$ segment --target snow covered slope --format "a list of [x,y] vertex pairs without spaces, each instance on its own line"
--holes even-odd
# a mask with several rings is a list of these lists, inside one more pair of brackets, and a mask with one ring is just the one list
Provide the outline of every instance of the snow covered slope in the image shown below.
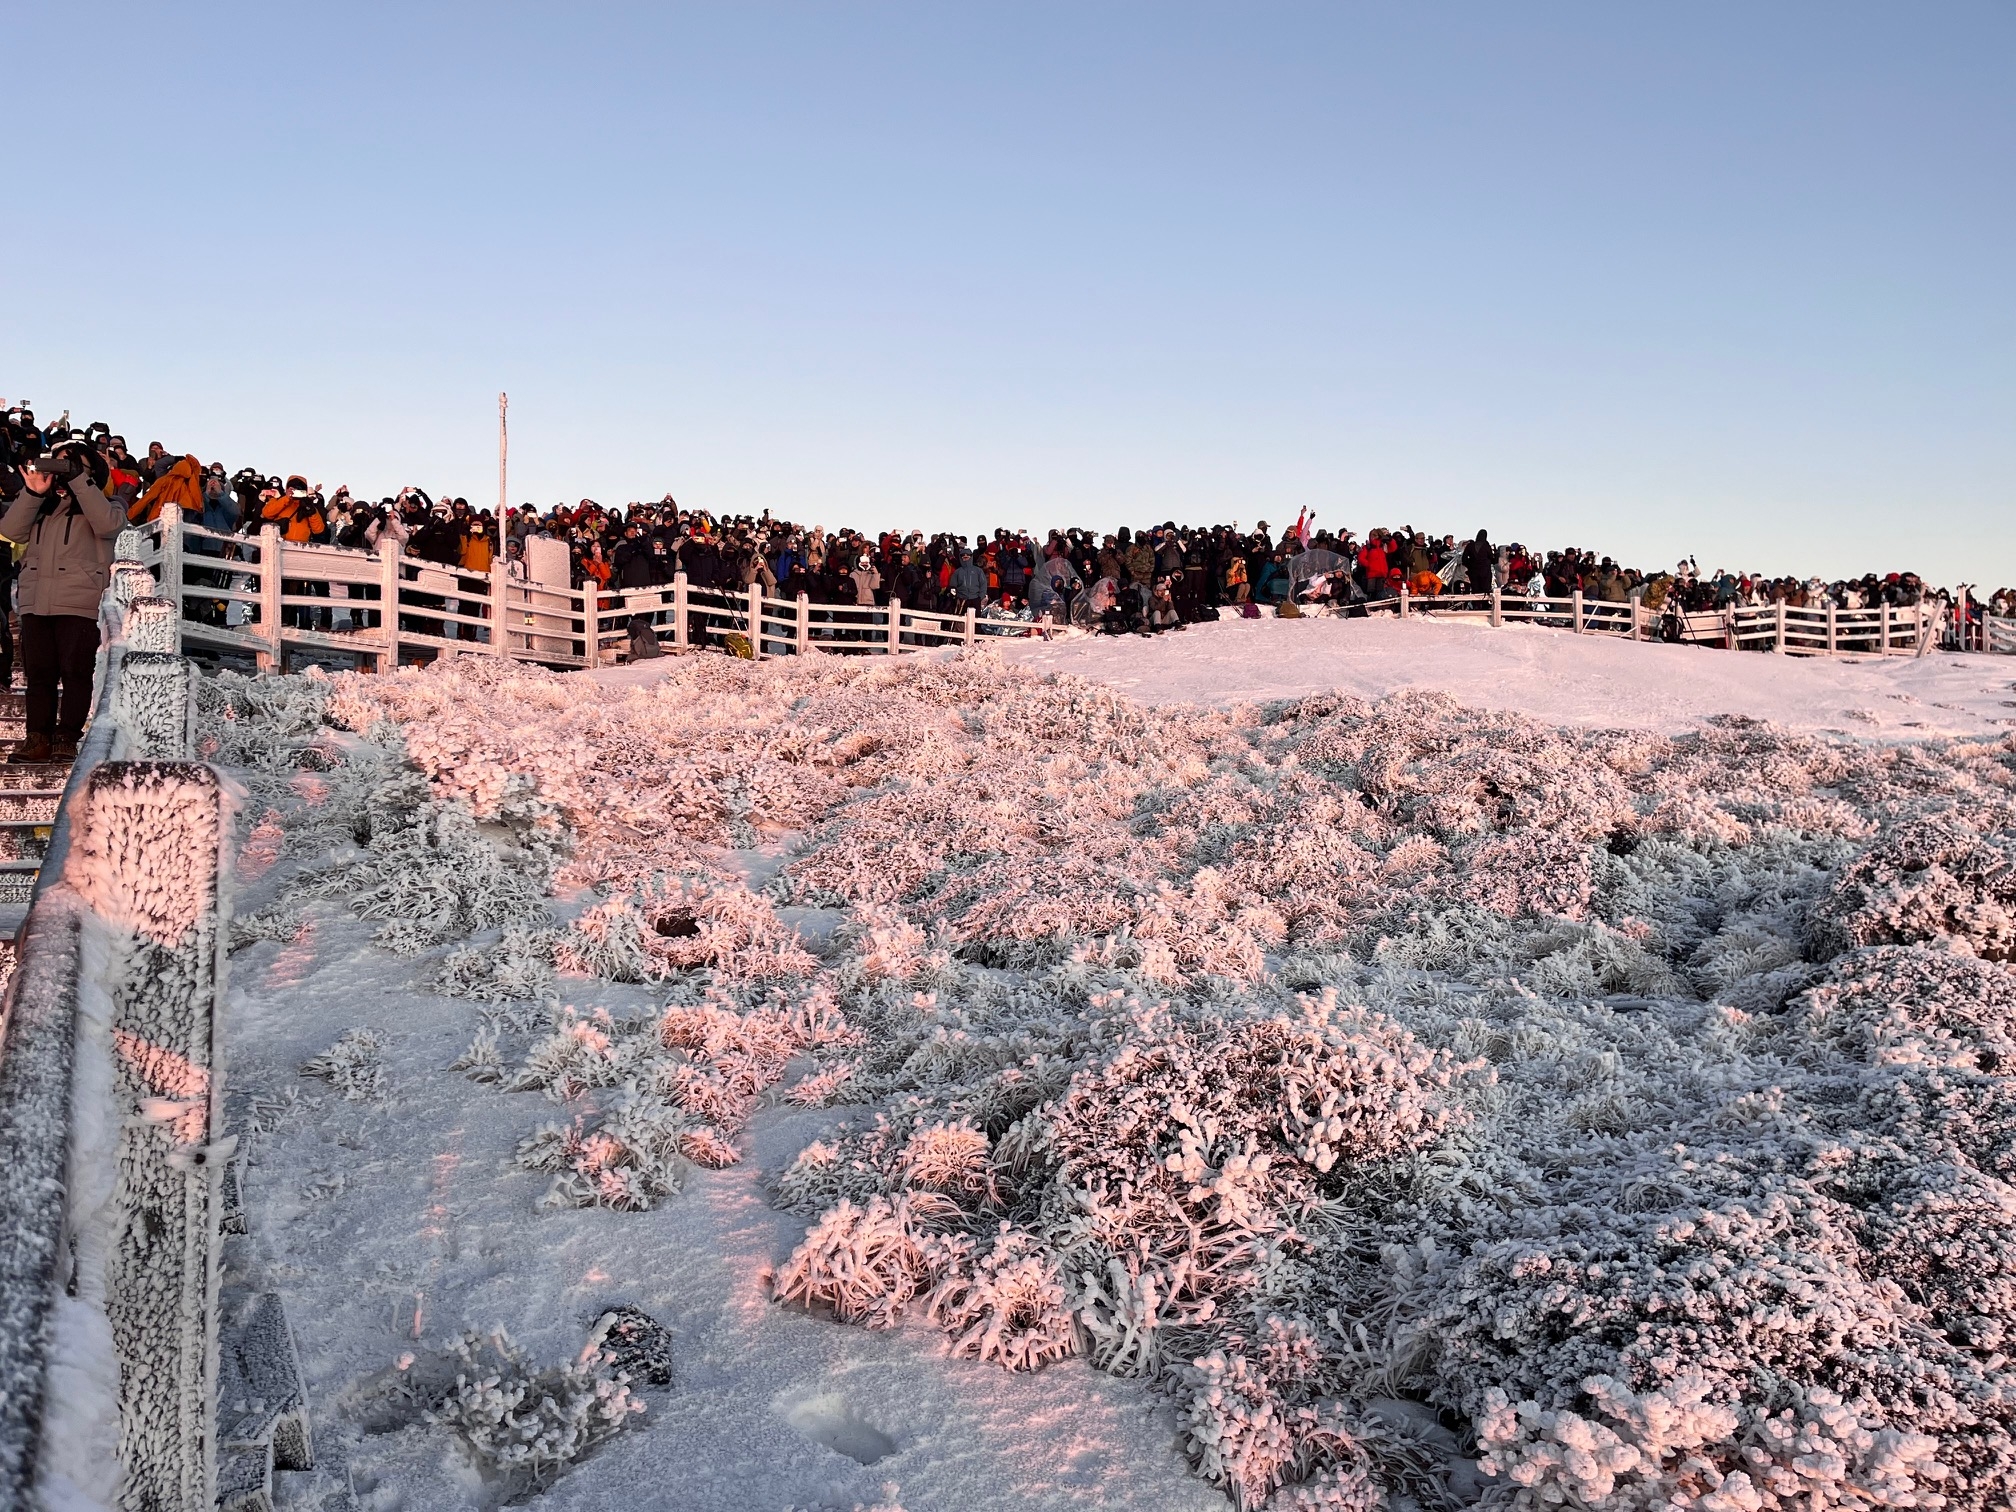
[[[322,1445],[376,1507],[488,1507],[532,1491],[566,1507],[1207,1507],[1454,1512],[1495,1477],[1552,1504],[1601,1509],[2001,1508],[2016,1465],[2016,1408],[2005,1389],[2016,1285],[1998,1240],[2016,1215],[2016,734],[1940,738],[1901,722],[1870,740],[1703,716],[1674,734],[1616,726],[1542,677],[1505,678],[1498,692],[1552,703],[1557,724],[1394,686],[1446,636],[1566,658],[1752,678],[1822,676],[1765,658],[1406,625],[1390,637],[1377,696],[1155,705],[982,655],[746,662],[705,654],[584,678],[475,658],[390,677],[220,679],[207,686],[209,752],[250,790],[229,1033],[248,1140],[254,1228],[299,1317]],[[1219,630],[1163,640],[1017,648],[1011,656],[1104,656],[1198,692]],[[618,1381],[592,1329],[621,1302],[670,1329],[672,1384]],[[1825,671],[1870,679],[1995,674],[1957,662]],[[1357,653],[1353,624],[1266,640]]]
[[1376,699],[1406,687],[1445,691],[1464,706],[1515,711],[1552,723],[1677,731],[1717,714],[1736,714],[1796,729],[1894,737],[1983,733],[2016,723],[2016,658],[1929,653],[1923,658],[1824,659],[1629,642],[1522,625],[1497,628],[1466,621],[1284,619],[1225,620],[1155,637],[1090,637],[1054,642],[1000,641],[1003,656],[1016,665],[1091,678],[1154,705],[1183,701],[1221,704],[1339,691]]

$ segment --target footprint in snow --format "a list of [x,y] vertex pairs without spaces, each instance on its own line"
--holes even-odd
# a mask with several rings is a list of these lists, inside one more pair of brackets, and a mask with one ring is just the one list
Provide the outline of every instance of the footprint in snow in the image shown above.
[[840,1393],[826,1393],[803,1400],[786,1411],[786,1419],[792,1427],[809,1439],[864,1466],[873,1464],[896,1451],[895,1441],[868,1423]]

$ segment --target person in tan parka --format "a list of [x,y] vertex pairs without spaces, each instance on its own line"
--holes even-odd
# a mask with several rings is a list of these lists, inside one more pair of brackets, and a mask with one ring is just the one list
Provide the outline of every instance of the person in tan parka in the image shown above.
[[18,602],[26,705],[25,738],[8,759],[15,764],[72,760],[92,706],[100,601],[108,584],[114,539],[125,523],[119,510],[96,486],[80,443],[43,453],[22,466],[24,486],[0,511],[0,535],[27,548],[19,566]]

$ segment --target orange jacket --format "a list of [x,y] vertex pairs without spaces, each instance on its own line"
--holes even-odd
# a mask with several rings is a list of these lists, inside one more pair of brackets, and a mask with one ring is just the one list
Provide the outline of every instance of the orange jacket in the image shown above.
[[461,564],[465,570],[477,573],[488,573],[491,568],[494,554],[487,531],[477,530],[465,535],[462,549]]
[[204,489],[201,463],[192,455],[183,457],[145,489],[128,507],[128,521],[134,525],[149,523],[158,518],[164,507],[170,504],[179,505],[186,516],[199,516],[204,506]]
[[312,498],[298,499],[282,494],[267,500],[261,510],[263,520],[281,525],[284,540],[295,543],[308,543],[324,528],[324,521],[320,508]]

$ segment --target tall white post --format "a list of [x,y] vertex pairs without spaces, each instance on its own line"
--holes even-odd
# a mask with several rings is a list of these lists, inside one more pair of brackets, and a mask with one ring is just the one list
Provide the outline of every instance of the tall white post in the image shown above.
[[1583,597],[1581,589],[1577,587],[1571,592],[1571,612],[1573,633],[1578,634],[1583,633],[1584,618],[1583,613]]
[[1776,601],[1775,612],[1775,651],[1782,653],[1787,652],[1787,629],[1788,611],[1786,599],[1781,598]]
[[900,599],[892,595],[888,603],[887,648],[889,654],[897,654],[900,649],[900,631],[902,607]]
[[1837,606],[1830,600],[1826,606],[1826,624],[1827,652],[1831,656],[1837,653]]
[[1490,624],[1494,627],[1501,627],[1503,622],[1502,613],[1502,607],[1501,586],[1494,581],[1490,593]]
[[748,590],[747,619],[752,658],[760,660],[763,656],[762,627],[763,587],[760,577],[751,583]]
[[1398,596],[1398,616],[1403,619],[1408,618],[1410,613],[1410,591],[1407,585],[1403,583]]
[[1632,591],[1629,597],[1630,617],[1630,637],[1633,642],[1642,641],[1642,589]]
[[499,496],[496,514],[501,548],[508,500],[507,480],[508,472],[508,395],[500,391],[499,400]]
[[802,656],[808,654],[811,648],[810,637],[809,596],[801,591],[796,597],[796,653]]
[[684,572],[675,572],[673,582],[674,644],[677,649],[686,650],[689,644],[688,618],[689,614],[688,580]]
[[977,612],[974,608],[969,607],[964,611],[963,622],[963,645],[969,648],[975,644]]

